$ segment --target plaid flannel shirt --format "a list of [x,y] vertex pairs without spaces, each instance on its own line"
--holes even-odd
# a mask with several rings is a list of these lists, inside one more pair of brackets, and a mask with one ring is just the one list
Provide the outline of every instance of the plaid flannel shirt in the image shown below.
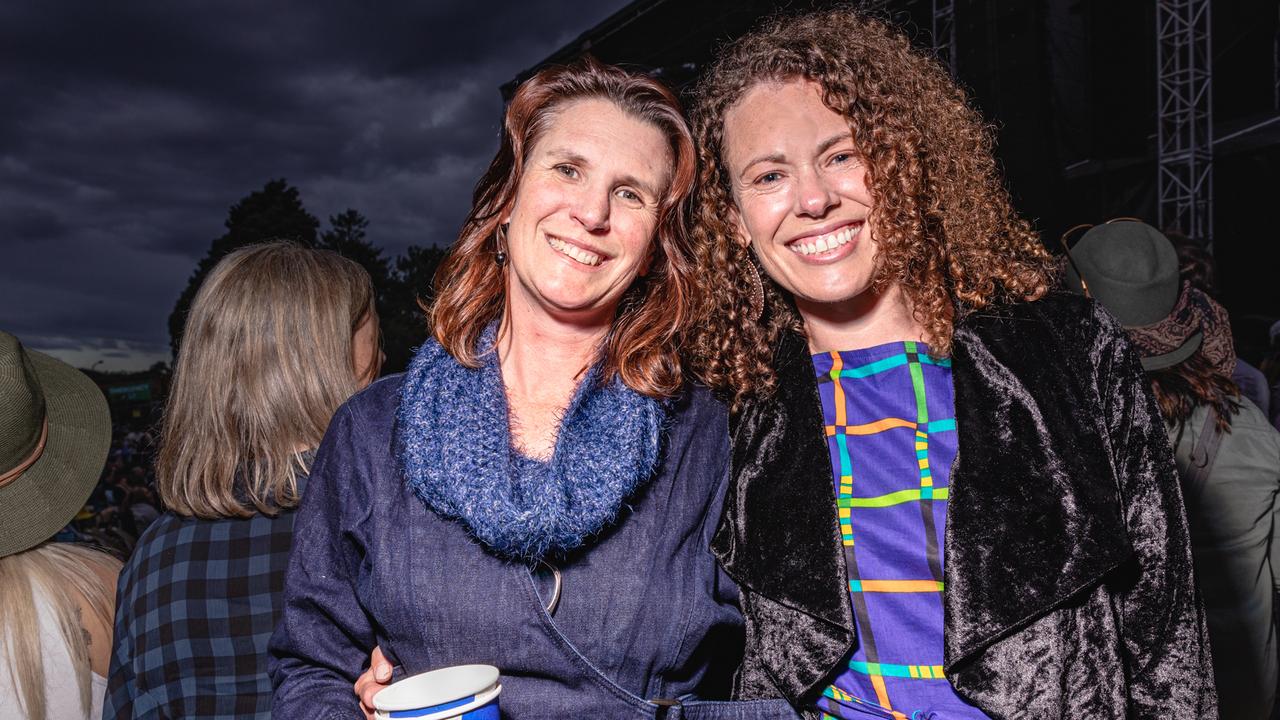
[[267,645],[281,610],[284,580],[291,543],[294,512],[287,509],[274,518],[260,515],[245,519],[202,520],[165,513],[147,529],[122,572],[118,586],[113,650],[103,715],[104,720],[116,718],[182,718],[237,719],[270,717],[272,687],[268,672]]

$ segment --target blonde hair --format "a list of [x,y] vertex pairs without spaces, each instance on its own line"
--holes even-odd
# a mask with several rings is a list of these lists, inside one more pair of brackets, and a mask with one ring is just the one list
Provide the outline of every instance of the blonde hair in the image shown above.
[[227,255],[212,269],[193,301],[165,409],[156,468],[156,487],[164,504],[177,514],[211,519],[275,513],[298,504],[296,474],[310,472],[302,452],[318,445],[335,410],[359,388],[357,377],[367,369],[353,367],[353,334],[363,321],[375,313],[371,279],[360,265],[331,251],[311,249],[293,243],[271,242],[243,248]]
[[48,700],[45,695],[44,656],[41,646],[37,593],[48,599],[57,628],[72,660],[81,705],[87,716],[91,707],[91,673],[86,625],[81,615],[83,608],[106,629],[113,625],[115,585],[102,582],[103,574],[113,577],[119,574],[121,563],[110,556],[86,546],[47,542],[32,549],[0,558],[0,654],[6,667],[1,670],[10,674],[26,719],[45,720]]

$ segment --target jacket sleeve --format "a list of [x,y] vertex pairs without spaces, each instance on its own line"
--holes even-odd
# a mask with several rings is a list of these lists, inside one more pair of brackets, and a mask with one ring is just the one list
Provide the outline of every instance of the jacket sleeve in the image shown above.
[[[1272,530],[1270,546],[1270,564],[1272,576],[1273,587],[1275,594],[1280,595],[1280,491],[1278,491],[1276,504],[1274,506],[1272,518]],[[1276,465],[1280,469],[1280,462]]]
[[1162,417],[1136,354],[1117,322],[1106,313],[1099,313],[1102,325],[1098,343],[1104,408],[1113,461],[1119,482],[1120,501],[1136,564],[1130,583],[1121,586],[1114,596],[1119,618],[1129,691],[1128,716],[1132,718],[1183,718],[1201,720],[1218,716],[1205,614],[1195,586],[1188,528],[1179,479]]
[[1272,503],[1272,517],[1269,550],[1269,562],[1273,591],[1276,595],[1280,597],[1280,453],[1276,453],[1273,457],[1275,461],[1272,467],[1274,474],[1273,481],[1276,492],[1273,496]]
[[353,685],[376,643],[371,621],[358,600],[355,571],[363,556],[363,547],[353,526],[359,512],[368,507],[366,484],[355,468],[354,422],[349,404],[335,415],[315,458],[295,520],[293,542],[286,577],[282,614],[270,642],[270,672],[274,688],[272,718],[278,719],[364,720]]

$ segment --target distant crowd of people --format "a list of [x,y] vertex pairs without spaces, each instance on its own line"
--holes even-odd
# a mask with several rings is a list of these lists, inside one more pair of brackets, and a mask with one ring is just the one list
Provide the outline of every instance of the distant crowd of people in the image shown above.
[[155,490],[154,460],[155,442],[153,428],[131,429],[126,425],[116,424],[112,429],[112,439],[106,463],[98,483],[82,509],[54,538],[60,542],[79,542],[92,544],[105,550],[122,561],[128,559],[141,535],[151,523],[159,517],[162,507]]
[[0,708],[26,720],[150,718],[371,718],[395,716],[378,695],[394,681],[446,666],[484,664],[499,669],[502,718],[624,717],[705,720],[1111,718],[1274,718],[1279,674],[1280,486],[1277,324],[1268,357],[1243,363],[1215,287],[1211,256],[1193,242],[1129,218],[1076,228],[1057,257],[1013,207],[992,152],[992,133],[946,70],[893,26],[845,8],[774,18],[722,49],[695,91],[689,116],[660,80],[585,58],[537,72],[507,105],[500,146],[435,282],[427,340],[404,373],[381,378],[380,326],[368,273],[336,253],[274,240],[232,251],[212,269],[193,300],[160,423],[153,431],[112,426],[104,396],[82,373],[0,331]]

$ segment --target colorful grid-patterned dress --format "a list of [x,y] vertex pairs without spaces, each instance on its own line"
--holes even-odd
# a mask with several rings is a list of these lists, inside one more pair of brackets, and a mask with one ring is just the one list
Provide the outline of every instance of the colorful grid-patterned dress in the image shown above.
[[900,720],[952,720],[988,717],[956,695],[943,673],[943,548],[949,474],[957,449],[950,361],[931,359],[923,343],[899,342],[857,350],[813,355],[825,420],[858,642],[846,668],[817,702],[824,718],[896,718]]

